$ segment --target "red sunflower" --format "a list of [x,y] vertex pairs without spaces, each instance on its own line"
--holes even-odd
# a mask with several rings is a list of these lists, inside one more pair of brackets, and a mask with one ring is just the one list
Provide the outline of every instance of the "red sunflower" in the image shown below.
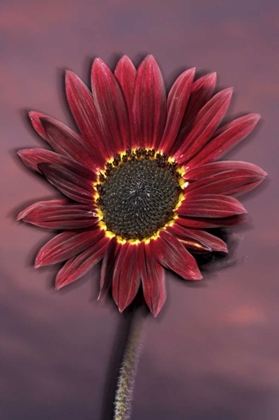
[[31,112],[30,117],[34,128],[53,150],[29,149],[19,151],[19,156],[28,167],[40,173],[67,198],[65,199],[36,202],[18,215],[18,219],[38,226],[62,231],[41,248],[34,265],[38,267],[66,261],[56,278],[57,289],[77,280],[101,260],[100,296],[111,286],[114,300],[121,312],[132,302],[141,284],[146,304],[155,317],[159,313],[166,299],[165,282],[165,268],[170,269],[186,280],[198,280],[202,278],[196,261],[192,254],[213,251],[227,252],[226,244],[206,229],[231,226],[239,222],[246,209],[232,196],[247,192],[258,186],[266,175],[262,169],[250,163],[231,161],[215,161],[251,132],[260,118],[257,114],[246,115],[218,128],[230,104],[232,88],[225,89],[212,96],[216,82],[216,74],[212,73],[194,80],[195,69],[184,71],[174,83],[167,97],[162,76],[157,64],[152,56],[147,56],[136,70],[130,59],[123,55],[113,73],[99,57],[93,63],[91,76],[92,93],[72,71],[66,72],[66,95],[71,112],[80,132],[73,131],[62,123],[41,113]]

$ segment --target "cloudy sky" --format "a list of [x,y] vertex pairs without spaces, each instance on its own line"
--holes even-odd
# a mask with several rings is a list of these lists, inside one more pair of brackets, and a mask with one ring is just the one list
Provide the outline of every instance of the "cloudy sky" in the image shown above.
[[0,411],[4,420],[60,419],[77,420],[111,420],[111,397],[128,318],[119,314],[109,302],[96,302],[99,267],[88,274],[83,280],[64,291],[56,292],[52,286],[55,267],[38,270],[33,270],[32,261],[39,248],[53,234],[14,221],[15,214],[27,204],[57,194],[52,188],[24,168],[15,156],[15,150],[27,147],[42,147],[43,143],[30,128],[26,118],[27,111],[36,110],[49,114],[73,126],[64,98],[63,77],[65,69],[73,70],[88,84],[90,65],[95,56],[99,56],[113,68],[117,57],[127,53],[137,65],[145,54],[153,53],[160,65],[168,87],[183,69],[195,66],[200,74],[217,71],[219,89],[233,85],[235,94],[229,114],[233,116],[248,112],[261,113],[262,121],[253,135],[229,155],[230,159],[251,161],[268,171],[269,178],[258,191],[243,197],[242,201],[249,212],[251,220],[246,227],[233,231],[230,266],[222,269],[219,264],[206,270],[203,282],[197,287],[191,287],[170,273],[167,277],[168,301],[158,319],[145,318],[145,338],[135,392],[133,420],[209,420],[275,420],[279,411],[279,263],[278,124],[279,6],[277,0],[187,0],[101,0],[1,0],[0,5],[0,110],[1,130],[0,177],[1,195],[0,218],[1,239],[0,298],[1,348]]

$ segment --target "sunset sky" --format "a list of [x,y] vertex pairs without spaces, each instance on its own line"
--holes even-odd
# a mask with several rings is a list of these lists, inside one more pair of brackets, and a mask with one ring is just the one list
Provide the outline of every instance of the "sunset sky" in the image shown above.
[[279,112],[279,26],[279,5],[277,0],[134,0],[1,0],[0,5],[0,118],[1,139],[0,168],[1,204],[0,208],[1,252],[0,312],[1,342],[0,417],[4,420],[59,420],[111,420],[111,394],[114,384],[127,321],[108,300],[97,302],[99,266],[74,285],[57,293],[52,286],[57,267],[35,270],[32,265],[37,251],[54,233],[15,222],[16,214],[27,205],[39,200],[60,195],[51,186],[25,168],[16,155],[18,149],[44,146],[43,141],[32,131],[26,116],[29,110],[44,112],[74,127],[65,99],[63,76],[66,68],[74,71],[89,85],[90,66],[95,56],[100,56],[113,69],[118,58],[123,54],[129,55],[136,65],[150,52],[157,59],[168,88],[180,72],[190,67],[196,67],[198,76],[215,70],[218,75],[218,89],[234,86],[234,93],[229,118],[251,112],[262,114],[261,123],[249,138],[228,155],[228,159],[249,161],[258,165],[268,172],[268,178],[258,190],[240,199],[251,216],[247,225],[232,231],[229,246],[231,253],[228,259],[206,267],[203,281],[194,287],[171,273],[167,275],[168,300],[157,320],[149,316],[145,319],[145,338],[136,385],[132,420],[273,420],[279,417],[279,193],[278,184],[279,152],[278,128]]

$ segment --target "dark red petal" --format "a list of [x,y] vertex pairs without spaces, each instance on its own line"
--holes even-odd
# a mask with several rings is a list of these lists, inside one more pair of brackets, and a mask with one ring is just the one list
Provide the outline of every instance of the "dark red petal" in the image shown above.
[[77,161],[83,164],[91,165],[95,165],[96,161],[91,151],[84,143],[82,137],[67,126],[61,122],[51,117],[44,114],[32,111],[29,115],[33,127],[42,138],[49,143],[53,150],[59,154],[74,158]]
[[112,155],[126,150],[130,138],[128,116],[126,106],[122,92],[113,74],[104,62],[100,58],[94,59],[91,75],[92,94],[99,116],[99,120],[102,126],[103,137],[105,138],[111,151]]
[[112,288],[112,292],[113,298],[115,302],[118,306],[120,312],[123,312],[126,307],[130,304],[136,295],[138,291],[140,283],[140,276],[137,256],[138,254],[138,246],[130,244],[128,242],[123,245],[120,248],[114,270]]
[[220,174],[214,177],[210,177],[206,180],[201,180],[194,183],[189,187],[188,192],[193,191],[198,194],[213,194],[232,195],[239,196],[252,190],[258,186],[262,182],[263,178],[257,181],[253,181],[252,177],[249,175],[236,176],[232,179],[230,178],[228,173]]
[[70,158],[45,149],[36,148],[34,149],[24,149],[17,152],[19,156],[23,162],[28,168],[37,172],[42,173],[37,165],[46,163],[49,164],[57,164],[63,166],[68,169],[73,171],[82,176],[89,179],[96,180],[96,174],[92,171]]
[[35,263],[35,268],[42,266],[53,264],[66,260],[73,257],[77,255],[86,249],[93,245],[104,236],[104,232],[99,229],[79,233],[71,232],[64,232],[56,236],[44,245],[39,252],[36,258]]
[[169,93],[167,101],[167,118],[166,125],[164,130],[163,137],[160,143],[159,147],[163,152],[168,153],[170,150],[175,140],[181,125],[181,124],[190,95],[192,87],[194,77],[195,73],[195,67],[182,73],[175,82],[172,87]]
[[248,162],[236,161],[219,161],[217,162],[213,162],[198,166],[188,170],[187,171],[184,177],[187,181],[197,181],[201,179],[216,175],[217,174],[225,172],[233,172],[245,170],[255,174],[255,177],[261,178],[267,176],[266,172],[256,165]]
[[83,205],[74,205],[70,204],[65,200],[51,200],[47,201],[41,201],[31,205],[21,212],[18,215],[17,219],[40,227],[54,229],[82,229],[94,226],[98,222],[98,218],[94,216],[91,208]]
[[247,221],[246,215],[240,215],[236,216],[222,218],[200,218],[196,217],[189,218],[191,217],[180,217],[176,219],[177,223],[188,228],[199,229],[217,228],[222,227],[228,227],[238,225]]
[[201,165],[215,160],[221,157],[242,140],[244,139],[252,132],[261,116],[257,114],[250,114],[239,118],[225,125],[216,132],[212,140],[208,144],[204,146],[202,150],[187,163],[187,167],[192,168],[198,165]]
[[[21,211],[18,215],[16,220],[21,220],[25,218],[32,210],[37,208],[41,208],[45,207],[46,208],[54,206],[60,206],[69,204],[69,201],[65,199],[56,199],[52,200],[48,200],[37,202],[29,206],[25,209]],[[78,207],[80,206],[79,204]]]
[[[114,72],[114,74],[119,84],[122,89],[123,95],[125,100],[130,122],[132,121],[132,107],[133,103],[135,86],[136,74],[136,70],[132,62],[129,57],[123,56],[118,62]],[[130,148],[133,146],[129,143],[128,146]]]
[[235,194],[239,195],[244,193],[250,191],[262,182],[266,174],[262,169],[255,165],[244,162],[225,162],[224,161],[204,165],[186,173],[186,178],[191,177],[191,179],[196,178],[197,180],[189,185],[186,190],[187,192],[194,191],[198,194],[217,194],[230,195]]
[[133,141],[133,147],[151,147],[158,148],[163,132],[166,120],[166,97],[163,79],[159,68],[153,56],[149,55],[143,61],[138,68],[136,80],[133,107],[133,119],[132,126],[134,130]]
[[211,73],[197,79],[193,84],[191,94],[181,125],[176,142],[174,144],[171,151],[171,155],[175,153],[191,130],[194,120],[198,113],[204,105],[208,102],[211,97],[216,85],[216,73]]
[[234,198],[222,195],[210,194],[197,194],[193,191],[185,195],[185,199],[180,206],[176,211],[179,216],[188,217],[192,217],[221,218],[233,216],[247,213],[246,211],[240,202]]
[[43,163],[49,163],[60,164],[65,166],[70,165],[74,162],[71,158],[67,158],[49,150],[45,149],[37,148],[32,149],[23,149],[18,151],[17,153],[25,165],[30,169],[40,173],[38,166],[38,164]]
[[41,123],[41,118],[47,117],[47,115],[35,111],[31,111],[30,113],[29,111],[29,117],[31,122],[34,129],[40,136],[42,138],[45,140],[47,140],[47,136],[44,128]]
[[196,117],[190,132],[184,140],[183,144],[175,154],[174,156],[179,164],[184,164],[188,161],[208,142],[225,115],[230,103],[233,89],[229,88],[218,93],[201,109]]
[[40,170],[51,184],[55,187],[65,195],[71,199],[84,204],[92,205],[94,192],[93,187],[93,182],[80,175],[74,171],[70,170],[66,168],[61,165],[43,163],[38,165]]
[[182,226],[178,225],[178,223],[176,223],[172,226],[167,228],[166,230],[179,240],[185,247],[193,252],[211,252],[211,248],[197,240],[197,238],[193,238],[193,237],[186,234],[187,233],[187,229],[186,229]]
[[46,134],[46,141],[49,143],[53,150],[62,155],[72,158],[78,162],[89,167],[94,167],[98,162],[98,158],[96,161],[91,152],[86,146],[79,135],[74,132],[63,124],[49,117],[44,117],[39,120]]
[[[167,228],[168,231],[176,236],[181,242],[185,244],[186,247],[195,248],[198,250],[202,250],[224,252],[228,252],[227,246],[225,242],[219,238],[207,232],[200,230],[188,229],[181,225],[180,226],[179,221],[172,226]],[[187,241],[190,240],[189,247]]]
[[99,240],[92,246],[77,256],[70,259],[65,263],[61,270],[57,273],[55,284],[57,290],[77,280],[84,275],[102,259],[108,246],[109,238],[104,236]]
[[172,235],[162,230],[158,239],[150,241],[151,250],[154,256],[161,265],[172,270],[179,275],[185,279],[192,280],[198,280],[202,278],[197,264],[194,258],[176,238]]
[[103,257],[100,278],[100,289],[98,297],[98,300],[106,294],[110,287],[112,283],[114,269],[117,258],[118,253],[121,246],[121,245],[117,243],[116,239],[115,237],[110,240],[110,242]]
[[102,167],[105,163],[107,159],[111,157],[111,154],[105,139],[102,135],[98,113],[90,91],[85,84],[81,81],[77,75],[70,71],[66,71],[66,93],[68,102],[73,116],[79,129],[82,134],[84,142],[95,158],[98,158],[98,164]]
[[165,270],[162,265],[157,262],[152,253],[150,248],[150,244],[145,244],[141,243],[139,246],[138,262],[139,266],[143,289],[144,298],[147,305],[154,317],[158,315],[162,308],[165,302],[166,298],[165,275]]

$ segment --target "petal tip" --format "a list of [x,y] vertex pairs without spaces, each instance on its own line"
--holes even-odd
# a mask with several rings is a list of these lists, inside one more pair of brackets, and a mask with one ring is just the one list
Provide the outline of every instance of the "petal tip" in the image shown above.
[[256,122],[258,122],[261,117],[261,115],[257,113],[253,113],[255,114],[251,114]]
[[234,89],[234,87],[229,87],[225,89],[223,90],[225,91],[223,91],[226,96],[231,97],[233,93]]
[[267,178],[268,173],[260,167],[257,167],[256,165],[256,172],[258,179],[262,181],[262,179],[263,181],[266,176]]
[[31,121],[35,118],[36,118],[37,114],[35,111],[32,111],[28,112],[28,115]]
[[107,68],[107,66],[105,62],[99,57],[96,57],[93,62],[92,65],[92,70],[96,68],[97,66],[97,68],[104,67],[102,68]]
[[103,295],[102,296],[102,291],[101,288],[97,297],[97,301],[100,301]]
[[199,281],[203,279],[203,277],[199,270],[198,270],[192,274],[191,278],[186,279],[188,280],[193,281]]
[[262,170],[262,175],[263,179],[268,176],[268,173],[266,171]]
[[157,65],[157,62],[155,58],[152,54],[148,54],[143,61],[149,63],[151,63]]
[[42,254],[40,250],[35,259],[34,266],[35,269],[39,268],[45,265],[48,265],[44,263],[44,259]]
[[35,269],[39,268],[44,265],[40,262],[39,261],[35,261],[34,266]]
[[150,309],[151,312],[154,318],[158,318],[157,317],[161,311],[162,310],[162,306],[157,306],[159,307]]
[[37,123],[35,122],[39,123],[41,118],[42,117],[45,115],[39,112],[33,111],[29,111],[28,114],[28,116],[31,121],[31,123]]
[[68,84],[72,82],[73,84],[78,78],[78,76],[72,71],[67,69],[65,72],[65,80],[66,86],[67,88]]
[[25,221],[23,220],[24,218],[24,214],[25,210],[21,211],[18,215],[17,214],[16,221]]
[[131,60],[129,56],[125,54],[119,59],[120,62],[124,61],[125,62],[129,61],[127,62],[131,62]]

